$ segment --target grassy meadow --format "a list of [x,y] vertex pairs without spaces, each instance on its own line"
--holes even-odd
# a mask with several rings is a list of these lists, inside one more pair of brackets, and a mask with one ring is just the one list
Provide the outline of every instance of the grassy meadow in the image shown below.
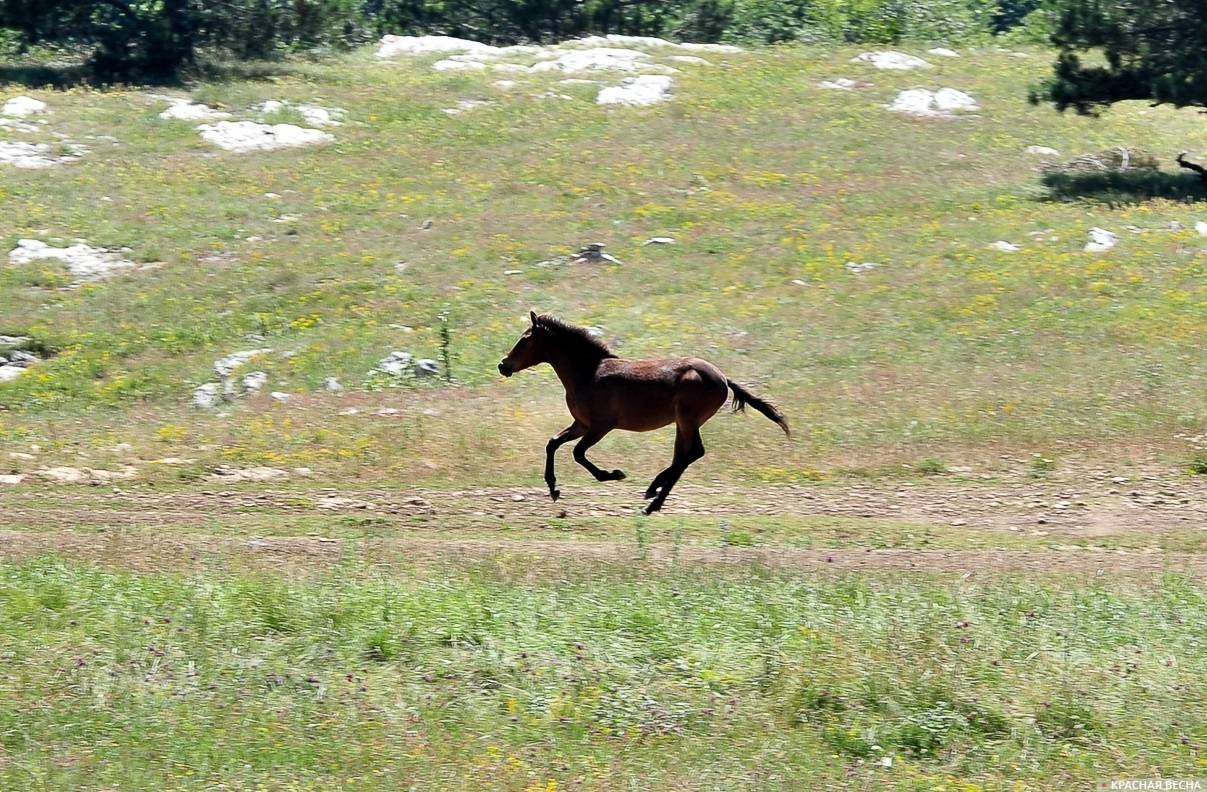
[[[1064,446],[1116,454],[1133,447],[1186,460],[1204,413],[1204,260],[1193,224],[1205,215],[1193,205],[1162,200],[1117,205],[1046,201],[1027,145],[1049,145],[1071,155],[1121,144],[1145,146],[1169,162],[1178,149],[1204,147],[1204,128],[1196,112],[1130,105],[1091,120],[1026,105],[1025,89],[1049,68],[1046,53],[970,52],[925,71],[889,72],[847,62],[856,50],[788,49],[720,56],[678,75],[676,100],[650,109],[597,107],[592,86],[561,86],[537,74],[509,93],[492,86],[493,75],[431,72],[424,61],[374,62],[369,55],[196,87],[193,97],[237,112],[266,99],[311,101],[349,111],[333,145],[252,155],[224,154],[201,140],[190,123],[156,118],[165,105],[141,90],[40,93],[52,106],[53,129],[94,149],[74,167],[3,172],[4,238],[84,239],[160,266],[66,292],[46,287],[66,278],[53,265],[0,268],[0,333],[29,335],[58,354],[35,375],[0,385],[0,441],[74,455],[130,442],[139,454],[247,464],[302,465],[336,474],[437,482],[477,476],[488,457],[497,480],[528,481],[543,440],[564,425],[561,392],[549,371],[502,382],[493,366],[522,330],[530,306],[603,328],[622,355],[699,354],[782,405],[798,431],[791,447],[756,422],[717,421],[705,438],[717,470],[788,477],[937,456],[950,463],[987,448],[1059,453]],[[272,409],[266,397],[215,421],[188,405],[192,388],[212,378],[212,361],[235,350],[272,348],[252,366],[269,374],[268,389],[296,395],[288,410]],[[439,315],[448,315],[456,388],[374,393],[373,365],[395,348],[440,359]],[[985,109],[967,118],[918,120],[884,110],[899,88],[953,86],[975,95]],[[539,266],[590,241],[605,242],[623,267]],[[669,443],[616,436],[602,446],[654,468]],[[1122,235],[1116,250],[1096,255],[1081,251],[1093,225]],[[337,414],[364,401],[403,410],[406,421]],[[817,82],[848,74],[874,83],[856,92],[822,90]],[[497,101],[452,117],[441,111],[465,97]],[[335,397],[320,390],[329,375],[354,392]],[[986,248],[998,239],[1023,246],[1013,255]],[[881,265],[857,276],[844,268],[849,260]],[[640,246],[657,234],[675,237],[674,246]],[[552,86],[572,101],[533,97]]]
[[[1207,459],[1207,238],[1195,231],[1207,205],[1177,198],[1176,152],[1207,161],[1207,127],[1200,113],[1131,103],[1089,119],[1026,104],[1027,88],[1050,70],[1050,52],[985,48],[904,73],[849,62],[859,49],[792,47],[703,55],[712,65],[681,65],[672,102],[645,108],[597,107],[596,86],[558,84],[558,76],[431,71],[432,58],[378,62],[370,52],[246,68],[186,89],[1,89],[47,101],[45,139],[87,145],[83,160],[38,171],[0,166],[0,257],[24,238],[123,249],[141,267],[74,288],[60,266],[0,264],[0,335],[26,336],[50,357],[0,388],[0,475],[0,604],[0,790],[472,790],[1071,790],[1108,777],[1207,776],[1207,660],[1201,499]],[[624,467],[631,481],[597,488],[563,450],[558,505],[540,499],[544,442],[569,422],[560,385],[547,367],[503,380],[494,366],[526,326],[529,308],[599,328],[621,356],[700,355],[783,408],[795,431],[791,442],[761,416],[718,416],[702,430],[708,451],[655,519],[637,518],[638,493],[670,457],[671,433],[609,435],[591,454],[602,467]],[[220,152],[185,122],[160,120],[164,90],[252,119],[251,106],[273,99],[345,109],[330,145],[253,154]],[[1121,144],[1153,151],[1169,174],[1126,189],[1052,197],[1042,185],[1032,145],[1058,148],[1061,160]],[[268,373],[265,390],[204,411],[190,402],[219,357],[267,348],[241,370]],[[911,118],[885,109],[900,89],[966,90],[983,109],[954,118]],[[440,361],[446,329],[452,381],[371,374],[393,349]],[[62,466],[120,474],[77,484],[51,484],[39,471]],[[558,260],[596,241],[623,263],[595,266]],[[271,483],[223,484],[217,468],[279,470]],[[1083,251],[1091,227],[1119,235],[1113,251]],[[850,92],[817,87],[840,76],[871,83]],[[896,515],[896,494],[929,501]],[[487,103],[448,115],[461,99]],[[290,108],[272,120],[302,123]]]

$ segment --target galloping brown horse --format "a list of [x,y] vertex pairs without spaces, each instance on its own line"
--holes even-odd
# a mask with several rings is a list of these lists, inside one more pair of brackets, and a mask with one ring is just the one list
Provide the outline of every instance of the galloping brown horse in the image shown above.
[[670,358],[632,361],[619,358],[587,331],[555,317],[530,312],[531,325],[497,367],[504,377],[542,363],[550,363],[564,386],[573,423],[548,441],[546,448],[545,480],[554,501],[559,497],[554,470],[555,451],[562,445],[578,438],[573,454],[576,461],[600,481],[624,480],[622,470],[602,471],[586,457],[586,452],[612,430],[650,431],[675,423],[677,431],[672,464],[656,476],[646,491],[646,514],[658,511],[686,468],[705,454],[699,429],[726,401],[728,389],[733,391],[734,410],[742,410],[747,403],[790,433],[786,419],[778,409],[727,378],[715,365],[697,358]]

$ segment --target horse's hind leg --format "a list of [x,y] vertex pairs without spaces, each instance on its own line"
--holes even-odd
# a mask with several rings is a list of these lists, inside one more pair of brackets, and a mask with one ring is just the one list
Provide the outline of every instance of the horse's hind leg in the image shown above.
[[605,471],[599,468],[586,458],[586,451],[596,444],[611,430],[609,429],[602,430],[590,429],[576,445],[573,451],[573,455],[576,462],[585,468],[599,481],[624,480],[625,474],[620,470]]
[[651,485],[652,490],[661,482],[661,487],[644,511],[647,515],[660,510],[671,491],[687,467],[704,456],[705,452],[698,427],[688,430],[681,424],[677,431],[674,457],[670,466],[656,476]]
[[576,422],[560,432],[548,441],[546,448],[546,461],[544,478],[549,488],[550,495],[553,500],[557,500],[561,492],[556,487],[556,480],[554,468],[555,453],[560,446],[583,435],[586,429]]

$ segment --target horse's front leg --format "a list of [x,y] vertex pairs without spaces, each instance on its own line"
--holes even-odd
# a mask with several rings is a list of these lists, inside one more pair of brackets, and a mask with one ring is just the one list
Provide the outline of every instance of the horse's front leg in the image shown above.
[[605,471],[599,468],[586,458],[586,451],[600,441],[611,429],[602,429],[592,428],[587,432],[575,447],[573,453],[575,461],[586,469],[599,481],[605,481],[624,480],[625,474],[620,470]]
[[556,501],[560,495],[560,491],[556,487],[556,481],[554,463],[556,450],[562,445],[583,435],[586,429],[576,421],[549,440],[546,447],[546,461],[544,478],[548,486],[551,498]]

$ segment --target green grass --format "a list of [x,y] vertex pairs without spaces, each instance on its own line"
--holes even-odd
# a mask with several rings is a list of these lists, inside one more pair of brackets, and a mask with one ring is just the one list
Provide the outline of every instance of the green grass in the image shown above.
[[[782,404],[798,432],[789,449],[761,422],[717,422],[705,431],[712,465],[750,479],[773,458],[790,475],[932,458],[956,465],[970,450],[1004,445],[1026,450],[1130,444],[1186,456],[1182,437],[1204,426],[1204,259],[1194,230],[1158,231],[1174,219],[1191,230],[1199,206],[1166,199],[1117,204],[1048,201],[1025,145],[1042,142],[1070,155],[1135,142],[1159,153],[1180,150],[1202,125],[1194,111],[1122,105],[1100,119],[1084,119],[1025,104],[1026,87],[1048,70],[1049,54],[973,51],[926,72],[886,73],[847,62],[856,49],[785,48],[724,57],[725,65],[684,71],[675,101],[653,109],[599,109],[584,86],[561,86],[574,101],[536,100],[549,77],[503,97],[487,75],[435,74],[422,62],[375,63],[364,53],[321,64],[297,64],[268,79],[199,85],[194,96],[238,112],[269,97],[345,107],[350,117],[331,146],[257,156],[216,153],[186,123],[159,121],[160,103],[135,90],[47,92],[54,128],[76,139],[108,133],[78,165],[43,171],[0,171],[0,203],[11,222],[0,245],[30,235],[133,248],[132,258],[164,265],[72,291],[53,290],[54,268],[0,268],[0,333],[28,335],[60,353],[32,375],[0,386],[0,444],[70,454],[130,442],[141,453],[194,457],[205,467],[221,462],[312,466],[332,475],[434,481],[476,479],[480,459],[491,459],[501,480],[527,478],[545,439],[566,422],[559,387],[548,370],[501,382],[493,366],[520,332],[530,306],[603,327],[625,356],[697,353]],[[307,396],[283,411],[255,399],[217,420],[186,407],[192,387],[210,378],[213,360],[233,350],[273,347],[260,363],[273,388]],[[425,382],[376,395],[367,371],[392,348],[439,359],[441,313],[449,315],[456,390]],[[962,88],[981,100],[984,112],[954,121],[912,120],[883,109],[898,89],[918,84]],[[541,267],[537,263],[598,238],[626,264],[602,269]],[[647,439],[609,438],[603,447],[657,466],[670,445],[649,452]],[[1081,252],[1087,229],[1096,224],[1121,233],[1120,247],[1102,256]],[[875,87],[854,93],[819,90],[818,80],[844,75],[870,78]],[[467,96],[500,102],[451,118],[439,110]],[[355,393],[338,398],[320,392],[326,376],[336,376]],[[400,408],[406,420],[385,421],[371,414],[381,404]],[[986,249],[997,238],[1025,245],[1012,256]],[[881,267],[857,276],[844,270],[846,261],[875,261]],[[665,233],[678,245],[641,247],[641,240]],[[360,416],[334,415],[349,403],[368,406]]]
[[212,571],[202,576],[121,573],[46,559],[0,566],[0,646],[7,670],[0,689],[0,787],[18,789],[258,789],[618,789],[796,789],[806,776],[820,784],[895,789],[1071,789],[1100,777],[1202,774],[1207,670],[1193,626],[1207,618],[1203,591],[1173,576],[1146,587],[1001,579],[983,585],[930,579],[804,578],[750,570],[709,576],[618,567],[533,580],[518,563],[413,570],[407,578],[381,577],[356,564],[304,581]]

